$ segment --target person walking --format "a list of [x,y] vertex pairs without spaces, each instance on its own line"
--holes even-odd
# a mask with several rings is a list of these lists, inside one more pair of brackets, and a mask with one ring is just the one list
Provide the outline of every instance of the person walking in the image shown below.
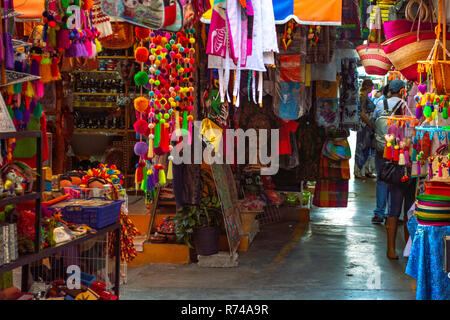
[[[383,132],[378,132],[381,130],[375,127],[377,144],[375,158],[375,162],[377,174],[376,189],[376,207],[373,213],[372,223],[377,224],[383,223],[386,218],[386,207],[388,207],[388,212],[390,212],[390,205],[391,201],[389,200],[388,185],[379,179],[381,167],[384,161],[383,157],[384,145],[384,136],[387,132],[387,128],[382,128]],[[372,120],[375,124],[376,119],[382,116],[390,115],[398,108],[402,105],[403,101],[401,97],[401,91],[404,87],[403,81],[398,80],[394,80],[389,83],[388,87],[389,93],[381,100],[377,104],[373,114]]]
[[370,158],[373,152],[372,153],[374,138],[374,125],[371,120],[372,114],[375,108],[375,106],[369,96],[369,94],[373,87],[373,82],[369,79],[365,79],[361,84],[359,100],[360,104],[360,111],[361,127],[357,134],[357,141],[355,153],[355,168],[354,172],[355,178],[361,178],[366,177],[373,178],[374,176],[371,169],[371,163]]

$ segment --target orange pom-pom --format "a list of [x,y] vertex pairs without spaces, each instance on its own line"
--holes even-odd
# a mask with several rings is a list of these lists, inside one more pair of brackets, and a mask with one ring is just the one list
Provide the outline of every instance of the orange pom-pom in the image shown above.
[[94,5],[93,0],[84,0],[83,3],[83,10],[88,10],[92,9],[93,5]]
[[134,108],[139,112],[145,112],[147,109],[149,105],[149,101],[147,98],[143,97],[139,97],[134,100]]
[[149,56],[149,52],[147,48],[143,47],[138,47],[135,52],[135,56],[136,62],[138,62],[143,63],[147,61]]
[[137,38],[142,39],[147,39],[150,35],[150,30],[142,27],[136,26],[135,29],[135,34]]

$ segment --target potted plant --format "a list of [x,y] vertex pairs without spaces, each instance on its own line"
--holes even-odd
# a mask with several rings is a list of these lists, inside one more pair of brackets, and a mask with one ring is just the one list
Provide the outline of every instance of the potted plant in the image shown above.
[[177,211],[177,213],[174,219],[177,238],[179,242],[185,243],[188,247],[193,248],[192,243],[193,243],[198,255],[211,255],[217,253],[219,250],[219,242],[220,226],[222,219],[221,205],[217,197],[208,197],[201,200],[200,206],[186,206]]

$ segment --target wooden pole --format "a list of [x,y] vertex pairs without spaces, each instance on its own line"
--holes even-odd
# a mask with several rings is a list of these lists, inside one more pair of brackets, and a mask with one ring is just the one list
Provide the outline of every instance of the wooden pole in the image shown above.
[[[3,85],[6,84],[6,75],[5,60],[5,56],[4,56],[2,61],[1,62],[1,82]],[[4,26],[5,20],[2,14],[0,26],[1,44],[3,48],[3,52],[5,55],[5,48],[3,39],[3,33],[5,29],[5,24]],[[6,14],[6,11],[4,7],[4,0],[1,0],[0,3],[2,9]]]

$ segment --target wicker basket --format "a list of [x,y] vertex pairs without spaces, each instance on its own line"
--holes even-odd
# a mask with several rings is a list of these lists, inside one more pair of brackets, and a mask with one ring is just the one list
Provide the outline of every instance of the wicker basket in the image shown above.
[[386,75],[388,71],[392,68],[392,63],[378,44],[371,44],[367,45],[362,45],[357,47],[357,52],[359,56],[366,73],[370,75],[378,75],[382,76]]
[[253,225],[257,215],[265,212],[263,211],[253,211],[241,210],[240,213],[243,233],[244,233],[248,234],[252,232]]

